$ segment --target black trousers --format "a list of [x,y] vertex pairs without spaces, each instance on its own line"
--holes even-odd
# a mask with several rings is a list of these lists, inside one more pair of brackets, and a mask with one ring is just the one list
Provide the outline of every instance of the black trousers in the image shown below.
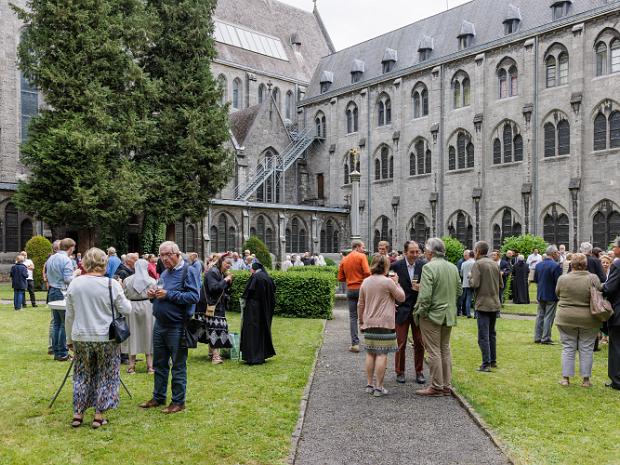
[[620,326],[610,326],[609,329],[608,363],[608,375],[612,383],[613,387],[620,390]]
[[[34,280],[27,280],[27,290],[29,294],[32,306],[36,306],[36,299],[34,285]],[[25,301],[24,299],[24,303],[25,305]]]

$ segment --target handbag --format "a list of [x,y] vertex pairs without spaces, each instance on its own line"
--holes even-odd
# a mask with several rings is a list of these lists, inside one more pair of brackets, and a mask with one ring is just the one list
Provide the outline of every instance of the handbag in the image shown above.
[[592,282],[590,290],[590,312],[593,317],[600,321],[605,322],[609,320],[614,313],[613,308],[610,302],[603,297],[602,292],[598,290],[595,286],[594,282]]
[[214,305],[208,305],[207,303],[206,316],[210,317],[214,317],[217,305],[218,305],[223,296],[225,292],[225,290],[224,290]]
[[122,315],[115,316],[115,306],[114,301],[112,295],[112,281],[110,277],[108,283],[109,294],[112,312],[112,321],[109,328],[109,339],[121,343],[127,339],[130,335],[130,330],[126,318]]

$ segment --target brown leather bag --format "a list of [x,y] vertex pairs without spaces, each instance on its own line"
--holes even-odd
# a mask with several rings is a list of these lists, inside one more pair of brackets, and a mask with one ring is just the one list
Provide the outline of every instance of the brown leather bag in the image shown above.
[[613,316],[614,312],[613,308],[610,302],[603,297],[602,292],[597,289],[594,280],[591,284],[590,293],[590,312],[592,316],[602,322],[606,322]]

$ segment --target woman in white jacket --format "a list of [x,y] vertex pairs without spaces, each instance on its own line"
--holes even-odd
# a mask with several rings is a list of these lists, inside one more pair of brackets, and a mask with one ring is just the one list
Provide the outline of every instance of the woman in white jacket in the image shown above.
[[85,272],[78,278],[73,280],[67,289],[65,325],[68,346],[75,352],[73,383],[73,409],[74,413],[71,425],[76,428],[82,424],[85,410],[90,407],[96,409],[92,427],[96,429],[108,422],[102,415],[108,410],[117,407],[119,402],[120,374],[120,345],[109,338],[109,330],[112,319],[112,299],[116,314],[128,315],[132,310],[131,302],[126,298],[120,283],[104,276],[107,263],[107,254],[98,248],[91,248],[83,256],[82,265]]

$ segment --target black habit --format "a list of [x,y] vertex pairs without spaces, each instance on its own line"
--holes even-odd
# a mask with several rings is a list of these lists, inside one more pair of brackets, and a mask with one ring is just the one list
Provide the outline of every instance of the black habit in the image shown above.
[[240,346],[243,360],[249,364],[261,364],[276,354],[273,346],[271,334],[271,326],[275,305],[275,284],[267,272],[263,270],[257,270],[249,279],[242,297],[246,300],[243,315]]
[[513,303],[516,304],[530,304],[530,301],[528,289],[528,281],[529,267],[525,261],[518,261],[513,268],[513,279],[512,283]]

